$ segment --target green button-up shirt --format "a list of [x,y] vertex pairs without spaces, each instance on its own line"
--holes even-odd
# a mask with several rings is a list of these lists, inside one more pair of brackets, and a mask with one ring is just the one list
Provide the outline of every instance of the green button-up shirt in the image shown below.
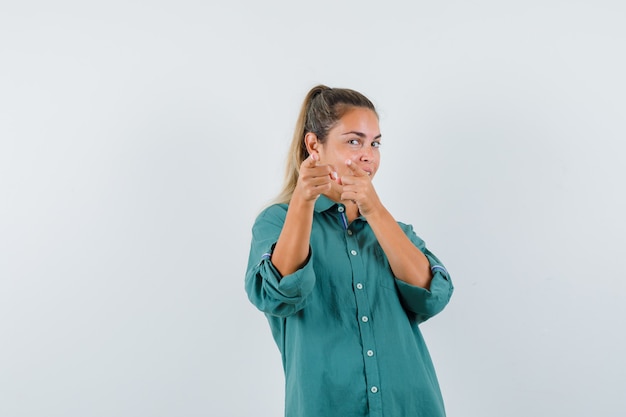
[[344,206],[321,195],[315,205],[310,244],[310,255],[305,265],[295,273],[282,277],[270,261],[271,253],[282,229],[288,206],[284,204],[270,206],[259,215],[255,222],[245,285],[247,293],[252,303],[266,314],[275,341],[281,353],[286,380],[285,413],[286,417],[360,417],[365,416],[406,417],[410,416],[437,417],[445,416],[444,406],[433,365],[418,325],[441,311],[449,301],[453,288],[448,272],[414,232],[411,226],[399,223],[408,237],[428,257],[433,275],[430,290],[410,285],[394,277],[385,254],[365,218],[361,217],[348,224]]

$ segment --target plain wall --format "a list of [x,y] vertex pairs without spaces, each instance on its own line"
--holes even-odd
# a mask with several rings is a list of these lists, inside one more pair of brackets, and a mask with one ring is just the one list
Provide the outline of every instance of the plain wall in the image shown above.
[[0,12],[0,416],[282,416],[284,391],[281,361],[264,316],[248,302],[243,286],[252,222],[263,206],[279,191],[286,152],[299,107],[306,92],[317,83],[357,89],[371,98],[378,107],[384,140],[381,170],[374,181],[380,196],[397,219],[411,224],[450,270],[456,289],[449,307],[422,327],[433,357],[450,417],[624,416],[626,412],[625,316],[626,266],[625,126],[626,104],[626,6],[621,1],[318,1],[250,1],[208,2],[207,1],[3,2]]

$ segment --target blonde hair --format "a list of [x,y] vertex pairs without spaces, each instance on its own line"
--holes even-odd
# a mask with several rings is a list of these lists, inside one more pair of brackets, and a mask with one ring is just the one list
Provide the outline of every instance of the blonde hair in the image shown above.
[[316,135],[319,142],[323,144],[327,138],[328,133],[348,110],[355,107],[368,108],[376,113],[376,109],[371,101],[361,93],[350,89],[340,88],[331,88],[324,85],[317,85],[310,90],[306,96],[300,110],[291,144],[289,149],[283,186],[279,195],[275,198],[274,203],[289,203],[295,189],[299,176],[300,165],[309,156],[304,139],[305,135],[310,132]]

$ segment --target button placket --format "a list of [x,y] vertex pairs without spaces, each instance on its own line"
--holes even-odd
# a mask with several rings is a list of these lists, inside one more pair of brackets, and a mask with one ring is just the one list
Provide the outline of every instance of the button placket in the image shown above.
[[[361,346],[365,348],[359,352],[363,359],[367,394],[371,405],[372,416],[379,416],[381,396],[377,394],[380,390],[380,380],[374,334],[374,321],[369,300],[369,292],[365,287],[368,272],[361,252],[367,249],[360,246],[360,242],[357,238],[361,223],[357,222],[349,227],[344,227],[344,235],[347,255],[351,266],[352,282],[356,305],[357,314],[355,318],[360,329]],[[363,242],[366,246],[368,242]]]

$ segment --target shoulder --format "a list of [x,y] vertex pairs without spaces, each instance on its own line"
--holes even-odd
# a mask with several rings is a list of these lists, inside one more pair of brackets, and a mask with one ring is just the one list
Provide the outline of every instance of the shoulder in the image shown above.
[[272,204],[261,211],[258,215],[255,221],[255,226],[262,224],[271,223],[283,223],[287,213],[288,205],[286,204]]
[[424,241],[417,235],[412,225],[397,221],[398,224],[404,232],[418,247],[424,245]]
[[413,227],[411,224],[403,223],[404,222],[397,221],[397,223],[405,233],[413,233]]

